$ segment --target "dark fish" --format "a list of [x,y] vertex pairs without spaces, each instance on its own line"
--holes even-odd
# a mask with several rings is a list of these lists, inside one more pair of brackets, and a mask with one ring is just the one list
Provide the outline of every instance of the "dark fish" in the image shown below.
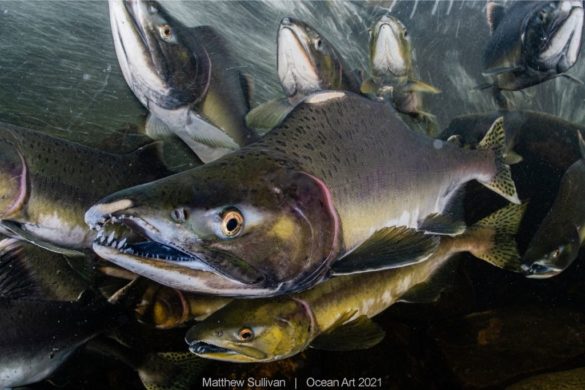
[[507,9],[490,1],[487,8],[488,18],[492,35],[484,53],[484,74],[493,78],[493,86],[498,90],[520,90],[559,76],[572,78],[564,73],[576,63],[580,51],[584,13],[582,0],[570,1],[522,1],[514,2]]
[[[274,295],[306,289],[323,279],[333,265],[336,273],[349,273],[399,267],[423,261],[433,253],[437,244],[436,234],[458,235],[466,228],[450,208],[457,200],[458,191],[465,182],[477,180],[513,202],[518,201],[509,170],[499,154],[504,142],[501,120],[497,120],[477,150],[463,150],[451,144],[412,132],[387,105],[348,92],[326,91],[307,97],[282,124],[256,143],[213,163],[148,184],[124,190],[103,199],[87,212],[86,221],[104,237],[114,236],[110,242],[100,238],[93,247],[98,255],[134,272],[178,289],[228,295]],[[140,234],[140,239],[126,239],[132,232]],[[214,274],[214,287],[206,275]]]
[[47,300],[43,295],[43,289],[36,285],[36,281],[30,278],[27,269],[22,266],[24,262],[13,249],[5,248],[0,255],[0,326],[2,330],[0,334],[0,388],[14,387],[38,382],[48,377],[57,369],[80,347],[95,336],[124,322],[125,316],[114,306],[98,298],[91,298],[89,294],[83,294],[77,301],[59,301]]
[[577,257],[585,237],[585,203],[583,199],[585,192],[585,142],[578,132],[582,158],[571,166],[564,175],[561,182],[558,194],[552,207],[538,229],[523,257],[524,265],[529,277],[541,278],[554,276],[568,268]]

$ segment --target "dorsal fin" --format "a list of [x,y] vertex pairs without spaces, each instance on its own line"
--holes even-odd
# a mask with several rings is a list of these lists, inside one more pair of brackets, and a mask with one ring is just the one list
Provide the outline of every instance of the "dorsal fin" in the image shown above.
[[491,33],[493,33],[502,20],[505,13],[504,10],[504,6],[491,0],[486,3],[486,16],[488,25]]
[[40,297],[42,294],[30,276],[30,273],[25,265],[26,259],[25,252],[21,245],[21,241],[11,238],[9,239],[4,239],[0,241],[0,297],[12,299],[29,298]]

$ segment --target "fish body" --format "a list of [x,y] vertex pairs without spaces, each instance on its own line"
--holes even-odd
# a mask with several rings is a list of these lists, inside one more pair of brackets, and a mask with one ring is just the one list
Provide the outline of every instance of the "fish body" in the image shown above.
[[157,1],[145,0],[136,1],[109,0],[110,16],[116,52],[124,76],[129,86],[142,104],[151,112],[152,132],[159,132],[158,136],[175,134],[193,150],[203,162],[208,162],[255,140],[257,135],[245,125],[244,118],[249,109],[249,105],[246,88],[243,87],[244,79],[223,38],[212,27],[204,26],[189,28],[173,17]]
[[500,90],[520,90],[540,83],[563,74],[575,64],[578,58],[581,44],[583,21],[583,5],[581,1],[515,1],[507,10],[491,2],[487,9],[492,35],[484,53],[484,74],[494,78],[493,86]]
[[371,79],[365,81],[361,88],[362,92],[382,100],[388,99],[399,112],[421,119],[425,119],[428,128],[433,127],[432,134],[437,124],[431,124],[434,120],[431,115],[424,112],[421,93],[439,93],[439,90],[421,81],[417,80],[411,44],[406,27],[396,17],[389,15],[384,15],[371,29],[369,46]]
[[[539,278],[554,276],[566,269],[577,257],[582,244],[585,240],[585,205],[582,200],[585,189],[585,153],[581,159],[573,164],[563,176],[557,196],[551,208],[538,229],[523,257],[524,262],[528,276]],[[579,134],[579,139],[583,154],[585,152],[585,143]]]
[[[456,235],[465,227],[454,221],[434,222],[447,209],[463,183],[476,179],[513,201],[518,201],[506,167],[498,163],[497,150],[486,145],[503,142],[501,123],[497,120],[480,150],[470,151],[413,132],[385,105],[348,92],[327,91],[313,95],[295,108],[284,123],[256,143],[205,166],[180,173],[158,181],[122,191],[105,198],[87,211],[86,222],[107,236],[122,226],[125,230],[115,234],[114,245],[98,241],[93,247],[97,255],[159,282],[181,290],[254,296],[279,294],[306,289],[326,276],[331,265],[357,258],[382,259],[385,264],[372,264],[371,268],[359,266],[345,268],[363,271],[396,267],[423,260],[431,253],[436,243],[436,237],[421,232]],[[214,273],[215,287],[234,286],[224,291],[209,289],[210,280],[200,278],[206,272]],[[123,240],[133,232],[140,232],[143,242]],[[386,251],[401,248],[400,254]],[[127,247],[116,248],[122,240]]]
[[0,169],[0,232],[6,235],[23,239],[52,250],[66,249],[81,250],[90,247],[96,233],[89,230],[83,218],[86,209],[105,194],[136,184],[153,180],[169,174],[158,157],[158,146],[152,143],[128,154],[113,154],[49,136],[39,132],[2,123],[0,127],[0,158],[2,162]]
[[[305,292],[290,296],[268,299],[236,301],[226,306],[189,330],[185,338],[191,351],[201,357],[236,362],[266,362],[287,358],[312,346],[326,346],[343,351],[345,343],[357,348],[366,348],[380,341],[367,321],[399,300],[411,301],[416,294],[408,296],[416,287],[431,286],[430,280],[447,262],[455,253],[468,252],[489,261],[499,258],[499,266],[506,267],[520,262],[512,237],[521,219],[523,206],[511,205],[484,219],[465,233],[455,237],[443,236],[436,252],[425,262],[397,269],[379,272],[337,277],[327,281]],[[440,293],[441,286],[433,286]],[[346,331],[353,327],[354,332]]]

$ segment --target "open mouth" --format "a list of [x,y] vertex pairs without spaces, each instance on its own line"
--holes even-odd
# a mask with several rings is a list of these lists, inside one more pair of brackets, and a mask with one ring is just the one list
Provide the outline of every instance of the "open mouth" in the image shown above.
[[230,354],[234,355],[238,353],[229,349],[210,344],[200,341],[189,344],[189,348],[190,352],[199,355],[214,353]]
[[124,216],[120,217],[113,217],[104,223],[99,229],[95,240],[94,245],[111,248],[120,253],[137,257],[175,262],[202,262],[199,258],[166,244],[154,241],[149,237],[148,232],[145,226],[146,222],[138,218],[130,216]]

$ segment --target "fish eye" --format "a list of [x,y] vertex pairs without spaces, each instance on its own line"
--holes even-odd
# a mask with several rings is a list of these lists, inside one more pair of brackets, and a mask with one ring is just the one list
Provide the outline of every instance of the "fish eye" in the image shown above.
[[244,223],[244,218],[240,211],[236,209],[231,209],[223,213],[222,217],[221,230],[224,236],[231,238],[238,236],[242,232]]
[[315,41],[315,45],[316,49],[321,50],[322,48],[322,42],[321,38],[319,38]]
[[238,333],[238,336],[241,341],[251,341],[254,337],[254,333],[252,329],[248,327],[244,327],[240,329]]
[[160,37],[166,41],[171,41],[173,38],[173,32],[171,27],[167,24],[163,24],[163,25],[158,26]]

